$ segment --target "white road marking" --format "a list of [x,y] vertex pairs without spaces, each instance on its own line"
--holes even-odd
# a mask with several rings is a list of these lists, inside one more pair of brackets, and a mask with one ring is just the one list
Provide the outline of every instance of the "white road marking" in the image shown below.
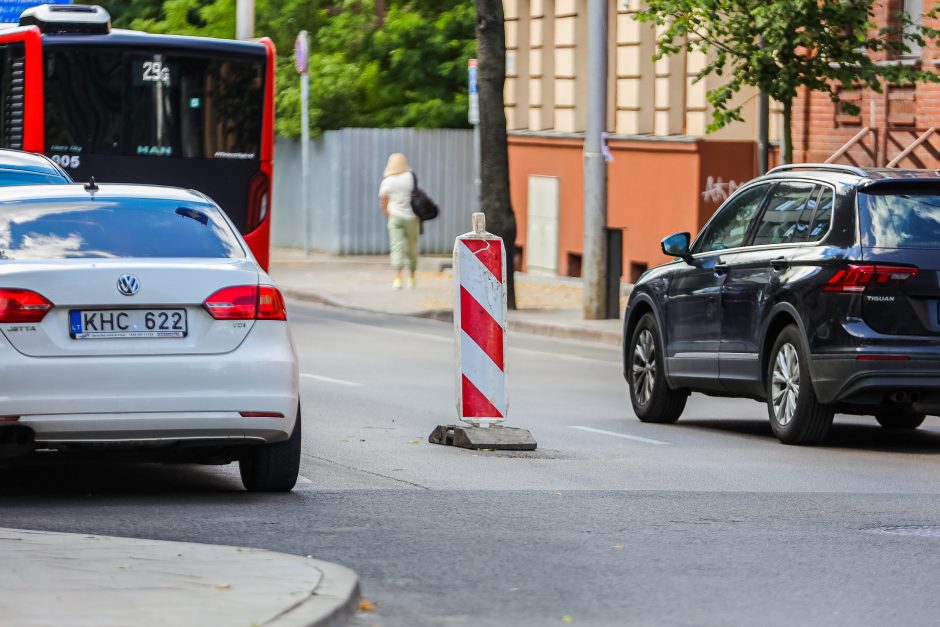
[[348,386],[358,387],[363,385],[360,383],[346,380],[338,379],[307,373],[301,373],[300,377],[304,377],[322,382]]
[[661,445],[668,445],[669,443],[652,439],[605,430],[582,426],[570,426],[570,428],[599,434],[613,436],[636,441],[650,444]]
[[297,482],[299,484],[312,484],[313,482],[309,479],[301,475],[298,475]]

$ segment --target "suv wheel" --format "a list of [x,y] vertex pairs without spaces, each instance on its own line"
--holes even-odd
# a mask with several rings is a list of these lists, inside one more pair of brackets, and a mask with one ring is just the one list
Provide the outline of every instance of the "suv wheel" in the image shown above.
[[684,408],[688,397],[688,391],[670,389],[665,378],[663,363],[663,354],[657,331],[655,317],[650,313],[646,313],[637,325],[630,340],[627,357],[627,376],[632,406],[638,418],[643,422],[660,423],[669,423],[677,421]]
[[880,425],[886,428],[893,429],[905,429],[910,430],[915,429],[921,425],[925,419],[925,414],[902,410],[886,410],[874,415]]
[[301,412],[298,404],[296,420],[292,434],[287,440],[253,447],[246,451],[239,460],[240,473],[244,487],[249,491],[258,492],[286,492],[293,489],[299,474],[301,451]]
[[796,326],[792,325],[785,328],[776,339],[770,356],[767,375],[767,406],[773,431],[780,441],[789,444],[813,445],[822,443],[827,436],[833,420],[833,408],[818,403],[809,374],[809,360],[803,349],[800,333]]

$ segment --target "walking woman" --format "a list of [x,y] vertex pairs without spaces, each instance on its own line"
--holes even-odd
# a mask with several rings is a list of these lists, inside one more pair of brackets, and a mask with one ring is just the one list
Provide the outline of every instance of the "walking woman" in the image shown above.
[[415,186],[415,179],[411,172],[405,154],[395,153],[389,156],[379,191],[379,204],[388,220],[391,264],[396,273],[392,288],[399,290],[402,286],[402,273],[406,264],[409,271],[408,288],[414,287],[418,253],[418,241],[420,222],[411,207],[412,192]]

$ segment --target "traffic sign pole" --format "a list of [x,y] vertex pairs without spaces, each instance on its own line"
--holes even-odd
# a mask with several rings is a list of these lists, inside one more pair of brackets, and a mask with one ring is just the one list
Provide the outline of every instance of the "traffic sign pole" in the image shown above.
[[301,105],[301,203],[303,230],[304,256],[308,256],[310,247],[309,200],[309,77],[308,73],[309,47],[308,33],[304,30],[299,33],[295,42],[295,66],[300,75]]
[[473,213],[481,211],[481,189],[480,166],[481,157],[480,122],[478,87],[478,65],[476,59],[468,59],[468,92],[469,98],[468,121],[473,127],[473,178],[474,182],[473,195],[471,206]]

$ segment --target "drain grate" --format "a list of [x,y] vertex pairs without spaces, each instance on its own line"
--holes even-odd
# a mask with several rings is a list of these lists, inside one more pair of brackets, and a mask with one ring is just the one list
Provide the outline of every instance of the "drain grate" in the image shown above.
[[873,533],[906,536],[929,537],[940,537],[940,525],[909,525],[905,526],[885,526],[866,530]]

